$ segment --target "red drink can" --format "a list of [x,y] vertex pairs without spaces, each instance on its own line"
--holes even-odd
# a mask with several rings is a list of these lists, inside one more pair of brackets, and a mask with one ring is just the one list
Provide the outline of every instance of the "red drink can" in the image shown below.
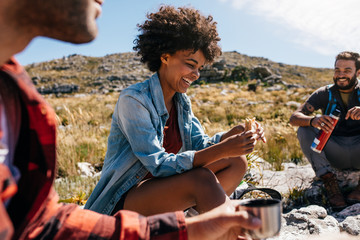
[[[312,143],[310,148],[314,151],[318,153],[321,153],[331,135],[333,130],[332,130],[328,132],[327,133],[322,130],[320,130]],[[333,113],[329,115],[333,120],[333,127],[335,127],[338,122],[340,115],[340,110],[336,109],[335,109],[334,113]]]

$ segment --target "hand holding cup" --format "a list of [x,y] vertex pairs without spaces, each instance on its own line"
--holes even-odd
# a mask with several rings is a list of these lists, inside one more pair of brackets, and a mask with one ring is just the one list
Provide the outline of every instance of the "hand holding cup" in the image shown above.
[[245,199],[247,200],[242,200],[238,206],[238,210],[244,210],[261,220],[261,227],[257,229],[251,230],[244,230],[247,235],[254,239],[264,239],[276,236],[280,232],[281,226],[281,214],[282,212],[281,201],[277,199]]

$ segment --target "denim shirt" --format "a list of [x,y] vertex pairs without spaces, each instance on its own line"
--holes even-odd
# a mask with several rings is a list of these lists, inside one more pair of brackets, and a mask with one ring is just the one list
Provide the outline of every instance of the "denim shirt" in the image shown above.
[[193,114],[190,101],[186,94],[176,93],[174,97],[174,102],[176,106],[178,118],[179,128],[182,140],[182,147],[178,154],[167,153],[163,147],[163,142],[164,136],[163,131],[169,115],[166,108],[158,75],[154,74],[150,79],[140,83],[135,84],[123,90],[120,95],[113,114],[110,133],[108,140],[108,147],[100,180],[86,203],[85,207],[94,211],[106,214],[110,214],[121,197],[125,193],[131,188],[142,180],[149,172],[155,177],[165,177],[185,172],[193,168],[193,161],[195,152],[219,142],[223,133],[217,133],[211,138],[205,134],[199,121]]

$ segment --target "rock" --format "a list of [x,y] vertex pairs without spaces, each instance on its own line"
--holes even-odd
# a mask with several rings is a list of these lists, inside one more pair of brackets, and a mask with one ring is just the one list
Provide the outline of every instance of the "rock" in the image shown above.
[[310,164],[303,166],[299,166],[292,163],[286,163],[282,165],[286,171],[278,171],[266,170],[262,171],[262,177],[259,183],[260,186],[273,188],[277,190],[283,194],[288,194],[290,190],[295,188],[300,189],[304,189],[310,187],[312,182],[315,175],[313,170]]
[[360,178],[360,171],[342,170],[338,170],[338,172],[335,168],[335,174],[338,181],[339,182],[339,186],[343,188],[345,187],[349,187],[351,188],[356,187],[359,182]]
[[349,234],[343,232],[339,234],[330,233],[317,235],[315,235],[311,236],[307,238],[307,237],[303,239],[312,240],[354,240],[359,239],[358,237],[349,235]]
[[327,214],[326,210],[319,206],[310,205],[312,206],[304,207],[299,209],[295,209],[288,213],[283,215],[283,222],[281,231],[279,236],[270,239],[276,240],[289,239],[293,240],[294,239],[298,240],[307,238],[311,235],[316,235],[328,233],[332,233],[336,234],[340,233],[339,224],[335,218]]
[[294,101],[290,101],[286,103],[286,106],[297,108],[300,107],[301,103]]
[[309,219],[308,224],[309,233],[312,234],[319,234],[331,232],[332,233],[340,233],[339,224],[335,218],[331,216],[328,216],[323,219]]
[[75,84],[64,84],[60,85],[58,84],[54,84],[50,87],[43,87],[37,88],[37,91],[42,94],[64,94],[74,93],[79,91],[79,86]]
[[271,92],[272,91],[278,91],[283,90],[283,86],[279,85],[276,85],[265,89],[265,91]]
[[90,163],[86,162],[78,162],[77,165],[79,174],[82,176],[89,177],[91,177],[95,175],[95,171],[93,166]]
[[213,63],[212,66],[213,68],[217,68],[219,70],[225,70],[226,66],[226,61],[223,59],[219,61]]
[[[360,215],[356,215],[358,216],[350,216],[346,218],[345,219],[345,220],[340,223],[340,227],[341,231],[343,231],[356,236],[360,235]],[[358,208],[360,207],[359,205]]]
[[354,204],[346,208],[339,212],[334,214],[334,218],[335,216],[339,221],[343,221],[344,220],[349,216],[360,216],[360,203],[356,203],[358,204]]
[[308,189],[307,187],[304,191],[304,196],[310,203],[314,204],[325,205],[323,204],[327,201],[323,191],[322,182],[318,181],[314,181]]
[[311,205],[311,206],[304,208],[300,208],[297,212],[303,215],[309,216],[309,217],[317,219],[325,219],[327,216],[327,210],[322,207],[314,205]]
[[264,78],[263,81],[264,82],[271,82],[275,83],[280,81],[282,78],[282,76],[273,74],[269,76]]
[[265,79],[266,78],[272,75],[273,75],[273,74],[269,68],[265,66],[257,66],[252,69],[252,70],[254,73],[256,77],[255,78]]
[[228,95],[228,90],[225,89],[221,91],[220,94],[220,95],[224,96]]
[[[352,205],[339,212],[333,212],[331,208],[327,209],[326,198],[322,189],[322,182],[318,181],[310,164],[299,166],[293,163],[287,163],[283,164],[283,171],[273,171],[260,166],[266,166],[259,161],[257,165],[255,161],[251,162],[249,170],[245,176],[245,178],[251,177],[253,181],[258,182],[258,187],[267,187],[275,189],[282,193],[284,199],[283,201],[282,228],[279,236],[268,239],[273,240],[294,240],[317,239],[326,240],[331,238],[321,237],[331,235],[333,240],[346,236],[358,236],[353,239],[359,239],[360,233],[360,203]],[[294,189],[298,189],[305,200],[301,202],[300,206],[293,200],[287,198]],[[344,179],[349,183],[349,175],[357,181],[358,172],[343,172]],[[311,204],[305,207],[306,202]],[[340,234],[342,231],[347,234]]]
[[117,76],[111,75],[112,76],[108,76],[106,79],[109,81],[121,80],[121,78]]

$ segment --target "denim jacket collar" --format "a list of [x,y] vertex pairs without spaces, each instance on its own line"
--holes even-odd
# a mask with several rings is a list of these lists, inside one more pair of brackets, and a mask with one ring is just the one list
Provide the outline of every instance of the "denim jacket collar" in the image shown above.
[[165,104],[164,100],[163,93],[161,86],[160,80],[157,72],[150,77],[149,82],[150,93],[151,93],[156,111],[158,112],[159,116],[167,115],[168,113]]

